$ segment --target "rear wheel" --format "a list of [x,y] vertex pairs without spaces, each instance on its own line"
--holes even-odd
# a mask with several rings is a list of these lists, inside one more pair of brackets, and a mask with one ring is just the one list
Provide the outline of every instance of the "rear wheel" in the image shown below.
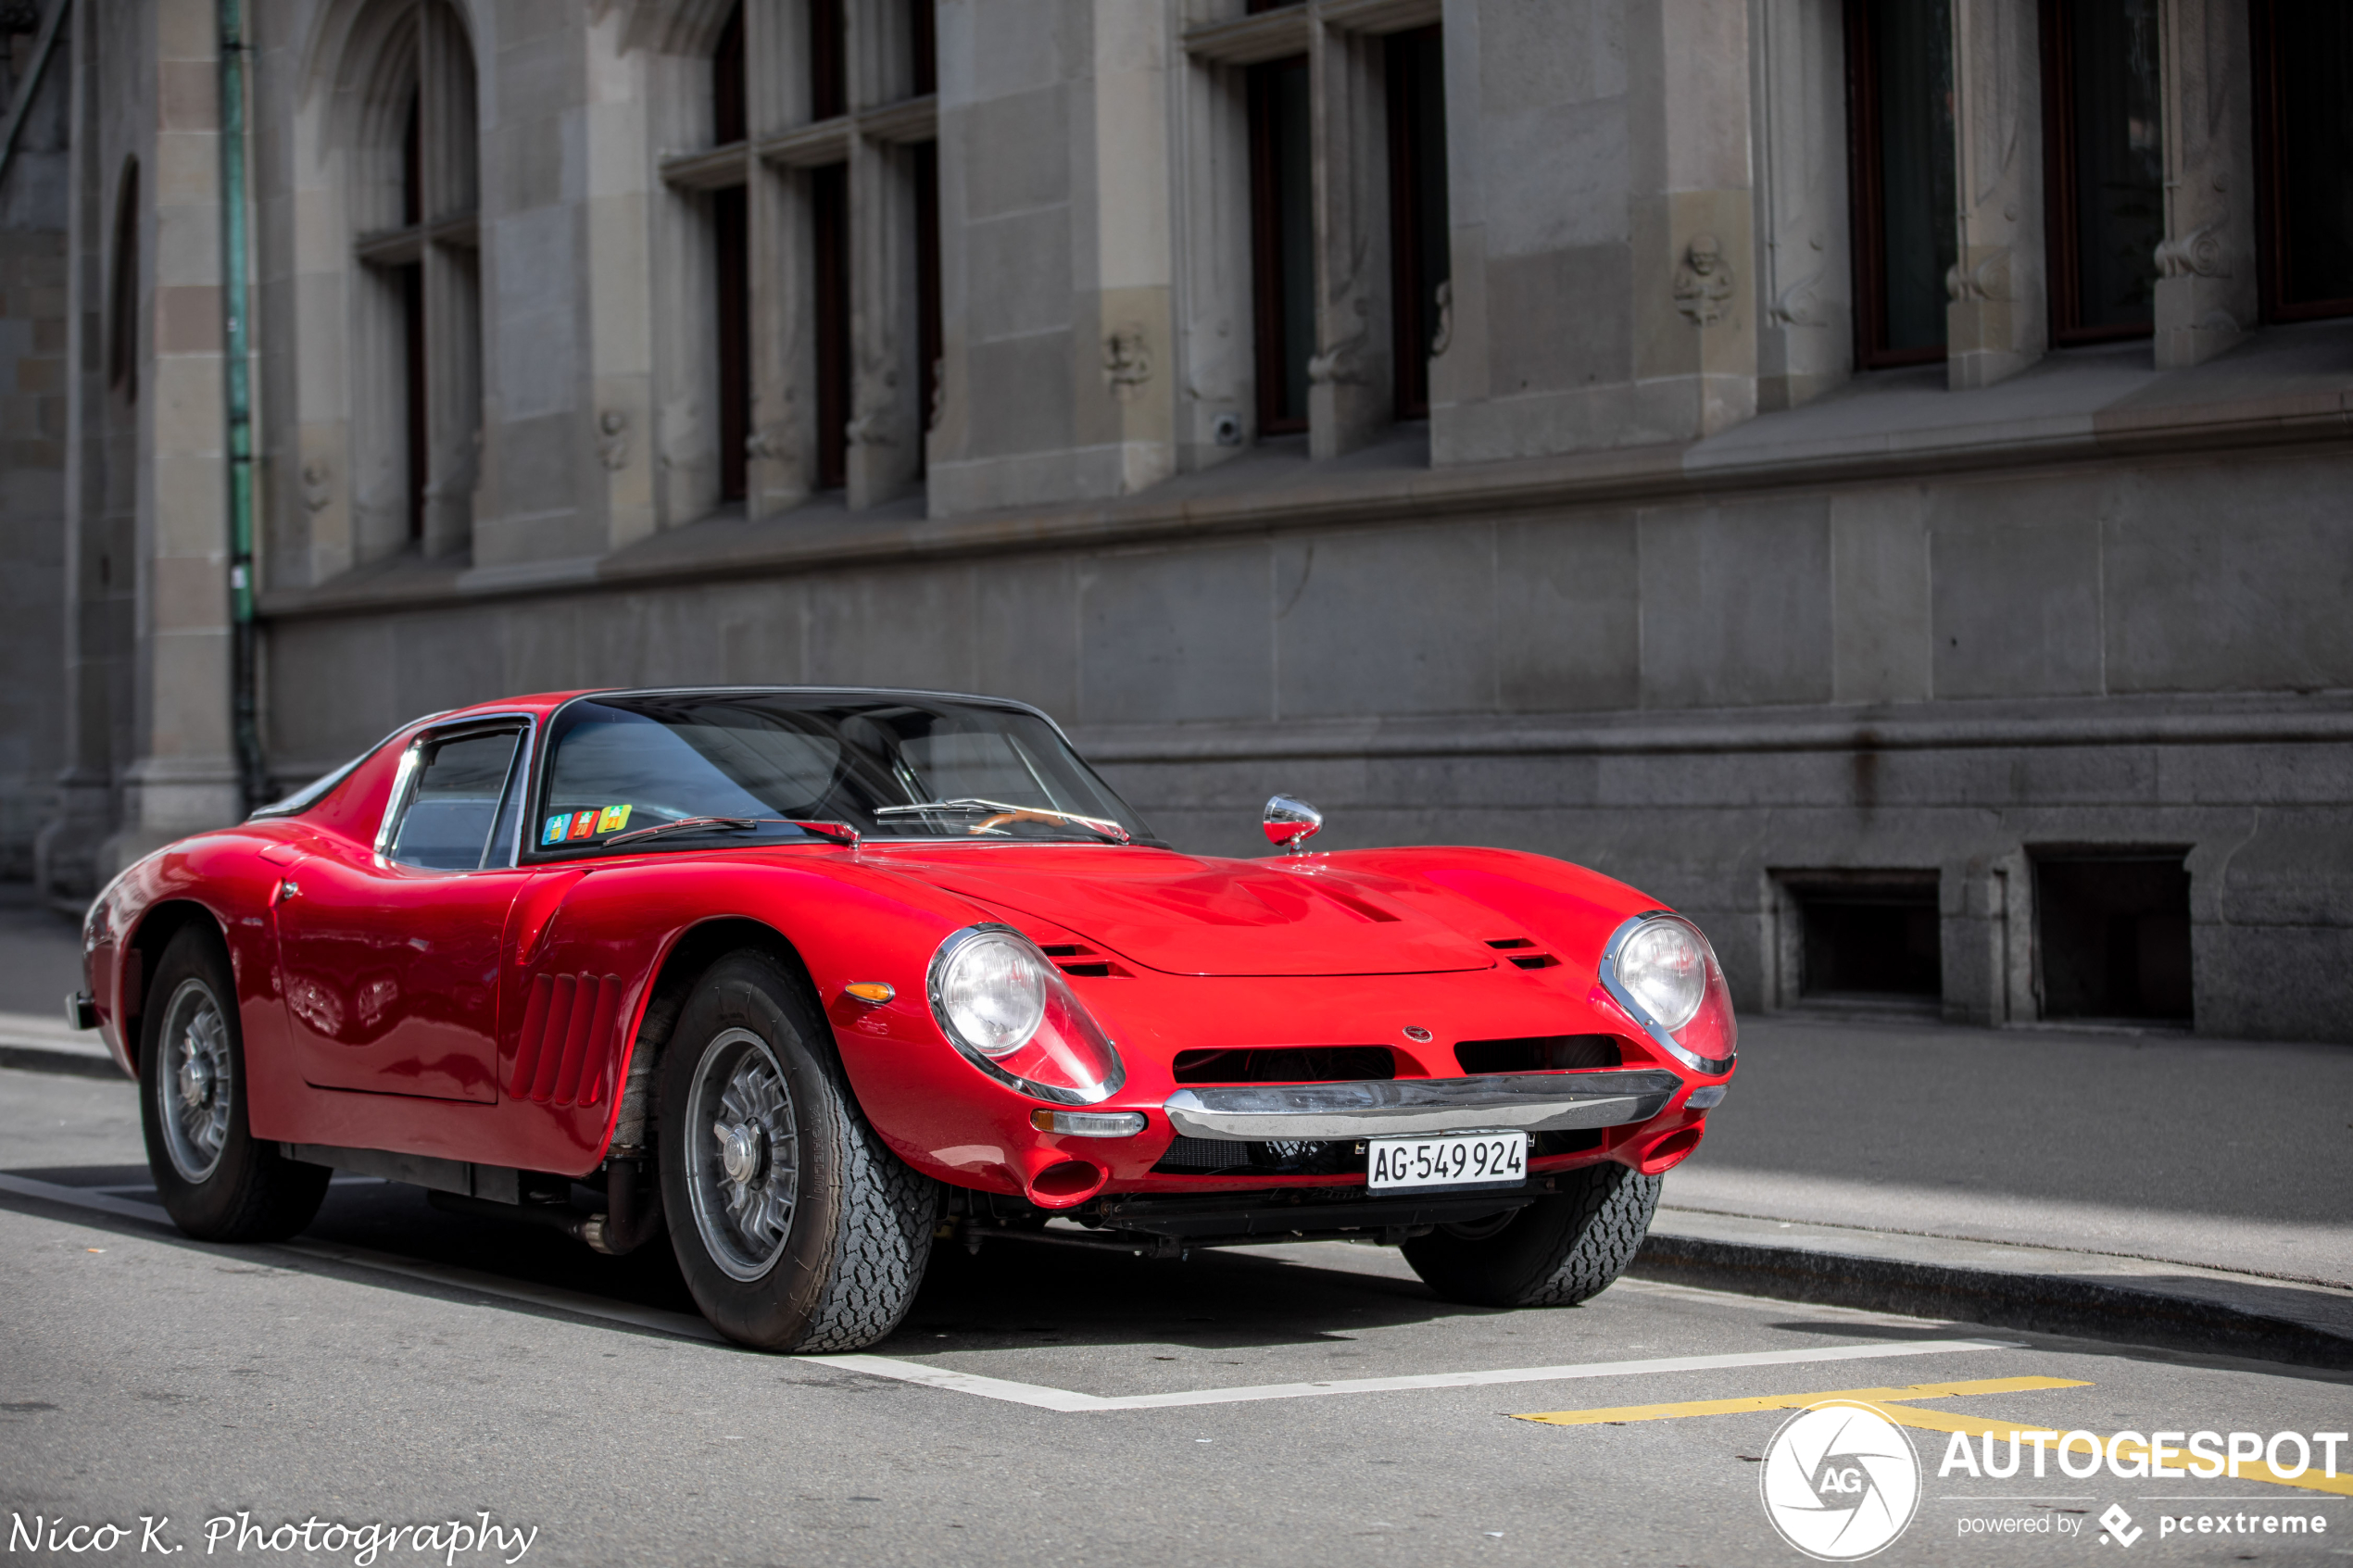
[[660,1069],[661,1166],[665,1212],[681,1269],[698,1303],[716,1327],[741,1343],[777,1350],[821,1351],[860,1349],[889,1335],[912,1302],[927,1262],[937,1206],[937,1186],[894,1157],[861,1113],[848,1087],[827,1033],[798,978],[767,954],[743,951],[720,960],[700,979],[681,1012]]
[[1451,1300],[1493,1307],[1558,1306],[1580,1303],[1605,1289],[1632,1261],[1647,1233],[1664,1180],[1612,1162],[1564,1173],[1561,1191],[1498,1219],[1440,1226],[1429,1235],[1403,1243],[1403,1255],[1436,1293]]
[[251,1138],[247,1112],[247,1080],[230,961],[216,934],[195,924],[182,930],[166,947],[145,1006],[140,1053],[143,1122],[152,1173],[164,1208],[182,1232],[204,1240],[243,1242],[283,1239],[308,1225],[324,1198],[332,1172],[283,1159],[274,1145]]

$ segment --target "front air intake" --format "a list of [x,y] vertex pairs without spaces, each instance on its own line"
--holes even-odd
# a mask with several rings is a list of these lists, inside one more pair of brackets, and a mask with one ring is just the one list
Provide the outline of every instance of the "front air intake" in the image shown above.
[[1614,1068],[1623,1065],[1623,1051],[1615,1036],[1597,1034],[1466,1041],[1456,1044],[1455,1054],[1464,1073],[1474,1074]]
[[1237,1047],[1180,1051],[1173,1060],[1174,1079],[1179,1085],[1276,1084],[1392,1080],[1397,1076],[1395,1058],[1388,1048],[1373,1045],[1288,1047]]

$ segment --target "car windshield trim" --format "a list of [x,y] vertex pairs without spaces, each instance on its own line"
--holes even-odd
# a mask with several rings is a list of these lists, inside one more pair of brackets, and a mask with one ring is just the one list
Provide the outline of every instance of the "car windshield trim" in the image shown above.
[[[541,728],[523,859],[568,862],[587,855],[672,850],[720,852],[816,840],[845,844],[1030,843],[1164,845],[1088,765],[1052,718],[1029,705],[1000,697],[883,688],[733,686],[615,690],[577,694],[555,707]],[[730,818],[799,828],[801,839],[727,829],[673,834],[674,845],[642,832],[686,817]],[[932,818],[929,832],[910,832],[905,819],[942,810],[986,816],[977,828]]]

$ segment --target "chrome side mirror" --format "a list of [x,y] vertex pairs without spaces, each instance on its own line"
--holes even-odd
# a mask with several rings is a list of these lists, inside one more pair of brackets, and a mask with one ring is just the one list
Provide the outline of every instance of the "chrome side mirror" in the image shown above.
[[1263,819],[1264,832],[1271,844],[1287,853],[1302,854],[1306,840],[1320,831],[1324,820],[1320,811],[1305,802],[1282,795],[1276,795],[1265,805]]

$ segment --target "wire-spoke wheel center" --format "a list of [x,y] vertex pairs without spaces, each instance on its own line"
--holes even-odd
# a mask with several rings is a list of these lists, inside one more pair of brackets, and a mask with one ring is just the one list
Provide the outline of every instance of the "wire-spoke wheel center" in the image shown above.
[[768,1044],[746,1029],[730,1029],[715,1036],[704,1049],[695,1074],[686,1119],[687,1178],[698,1232],[713,1261],[732,1278],[748,1281],[763,1276],[782,1255],[788,1235],[798,1195],[797,1125],[784,1072]]
[[193,1184],[206,1180],[218,1165],[227,1138],[233,1098],[233,1070],[227,1022],[218,1000],[203,980],[192,978],[182,982],[168,1001],[157,1047],[163,1054],[156,1082],[157,1106],[168,1155],[178,1175]]

